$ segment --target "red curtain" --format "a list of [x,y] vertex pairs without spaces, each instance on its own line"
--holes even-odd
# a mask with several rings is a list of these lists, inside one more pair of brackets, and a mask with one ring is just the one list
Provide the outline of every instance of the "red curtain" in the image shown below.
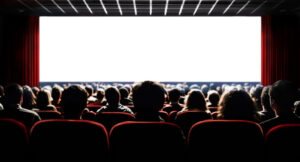
[[39,17],[35,16],[5,16],[2,21],[3,38],[3,50],[1,64],[2,62],[2,76],[1,80],[3,84],[16,83],[23,85],[35,86],[39,86]]
[[262,16],[262,55],[261,59],[262,63],[261,68],[261,80],[263,85],[269,85],[273,83],[278,80],[289,80],[293,82],[300,87],[300,72],[299,39],[299,18],[296,16]]

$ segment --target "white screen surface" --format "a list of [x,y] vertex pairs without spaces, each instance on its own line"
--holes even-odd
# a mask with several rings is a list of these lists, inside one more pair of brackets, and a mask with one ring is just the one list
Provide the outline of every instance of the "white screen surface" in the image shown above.
[[145,80],[166,81],[191,81],[195,82],[216,81],[233,82],[243,81],[247,82],[251,81],[260,82],[261,78],[261,17],[40,17],[40,81],[44,82],[99,81],[141,81]]

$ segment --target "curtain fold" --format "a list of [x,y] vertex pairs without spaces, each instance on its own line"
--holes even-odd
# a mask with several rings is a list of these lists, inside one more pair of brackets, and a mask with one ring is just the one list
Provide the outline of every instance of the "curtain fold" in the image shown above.
[[3,69],[1,81],[4,84],[17,83],[23,85],[35,86],[39,86],[39,16],[5,16],[2,21],[3,29],[3,42],[4,44],[1,63]]
[[299,32],[300,28],[299,23],[299,18],[296,16],[287,15],[289,16],[262,16],[262,41],[261,70],[261,80],[263,85],[268,85],[272,84],[278,80],[289,80],[293,82],[300,87],[300,72],[299,39]]

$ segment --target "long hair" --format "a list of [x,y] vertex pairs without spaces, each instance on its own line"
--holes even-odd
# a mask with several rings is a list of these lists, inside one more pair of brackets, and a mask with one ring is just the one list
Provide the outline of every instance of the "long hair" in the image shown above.
[[207,110],[205,98],[203,93],[199,90],[191,90],[188,94],[188,95],[185,101],[185,109],[190,110],[196,110],[194,109],[198,110],[205,111]]
[[23,85],[23,96],[22,107],[29,109],[31,109],[36,106],[36,97],[32,90],[29,86],[25,85],[24,87]]
[[51,104],[51,98],[50,98],[51,96],[49,91],[47,90],[42,89],[38,94],[37,99],[37,106],[38,108],[42,108],[47,106]]
[[259,116],[257,111],[257,107],[256,107],[254,102],[246,91],[242,90],[232,90],[222,95],[221,99],[219,103],[219,113],[218,118],[225,119],[230,119],[257,121],[259,121]]

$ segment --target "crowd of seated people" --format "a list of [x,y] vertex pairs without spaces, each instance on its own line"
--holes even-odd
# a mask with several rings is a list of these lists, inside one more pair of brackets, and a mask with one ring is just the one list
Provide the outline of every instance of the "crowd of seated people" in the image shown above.
[[110,87],[105,90],[105,96],[107,103],[107,105],[100,108],[97,112],[124,112],[131,113],[132,115],[134,114],[131,109],[121,104],[120,103],[121,97],[120,93],[118,89],[114,87]]
[[[145,81],[140,83],[121,85],[107,85],[95,88],[90,85],[70,85],[62,87],[58,85],[41,87],[37,87],[21,86],[17,84],[11,84],[4,88],[0,86],[0,117],[14,118],[22,122],[30,129],[33,124],[41,119],[38,113],[40,111],[58,111],[62,114],[62,118],[82,120],[82,116],[86,113],[91,112],[90,106],[94,108],[94,114],[104,112],[124,112],[134,115],[137,121],[175,121],[176,116],[181,113],[187,111],[199,111],[204,112],[210,115],[215,119],[232,120],[236,119],[252,121],[260,123],[265,132],[273,127],[282,123],[299,123],[299,102],[295,102],[299,99],[299,93],[296,87],[290,82],[280,80],[272,85],[266,86],[259,85],[255,86],[239,85],[228,85],[216,86],[212,84],[199,86],[195,84],[190,86],[183,84],[162,84],[158,82],[150,81]],[[168,115],[172,113],[175,115],[173,120],[168,120],[168,117],[163,117],[161,111]]]
[[28,130],[38,121],[41,120],[39,115],[34,111],[24,108],[21,105],[23,97],[23,89],[20,85],[16,84],[11,84],[5,88],[4,95],[1,99],[1,101],[3,104],[4,108],[0,113],[0,117],[5,118],[12,118],[17,120],[21,122],[26,126]]

